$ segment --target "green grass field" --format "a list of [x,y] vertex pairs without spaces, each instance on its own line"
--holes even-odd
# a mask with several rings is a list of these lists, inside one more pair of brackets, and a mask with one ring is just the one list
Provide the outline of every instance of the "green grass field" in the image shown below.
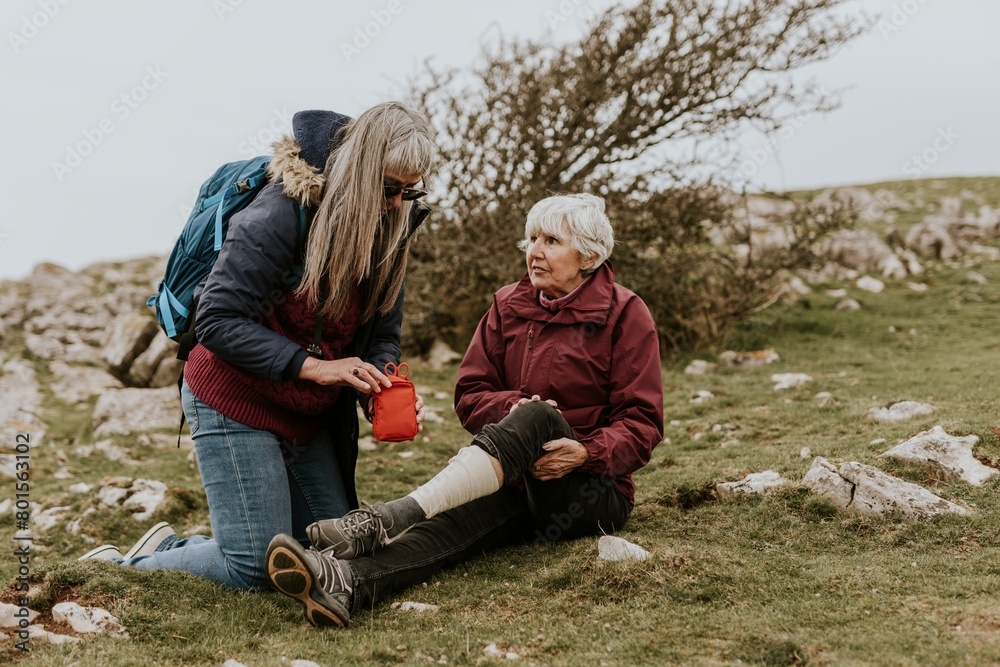
[[[939,423],[952,435],[978,435],[977,457],[1000,468],[1000,412],[996,389],[1000,366],[1000,264],[933,266],[919,279],[930,287],[922,294],[894,282],[877,295],[840,283],[864,307],[858,312],[835,311],[836,300],[818,289],[798,303],[777,305],[746,324],[728,344],[733,349],[775,348],[781,361],[751,370],[720,369],[703,377],[686,376],[681,371],[692,358],[713,359],[709,353],[671,360],[664,366],[666,437],[637,477],[637,506],[622,536],[652,551],[654,559],[634,565],[598,564],[596,538],[547,546],[527,545],[500,550],[443,573],[398,598],[440,605],[440,611],[415,615],[386,606],[356,612],[349,630],[313,629],[303,621],[297,604],[276,593],[236,593],[180,573],[144,573],[106,564],[74,562],[90,545],[59,527],[39,535],[31,568],[42,585],[36,609],[67,599],[103,606],[121,619],[131,639],[90,638],[72,646],[35,645],[23,655],[4,639],[0,660],[20,665],[219,665],[229,657],[254,667],[308,659],[324,665],[470,665],[489,662],[482,650],[491,643],[520,655],[519,665],[1000,665],[1000,480],[979,488],[942,480],[941,474],[877,458],[883,450]],[[120,510],[104,510],[83,520],[83,533],[127,547],[157,520],[170,520],[180,532],[209,522],[203,494],[186,450],[147,448],[126,437],[117,439],[142,465],[131,466],[74,455],[74,446],[91,442],[88,413],[48,399],[48,440],[33,453],[33,497],[45,507],[68,504],[73,518],[97,503],[95,493],[105,475],[156,478],[171,486],[170,501],[150,522],[138,523]],[[972,517],[948,517],[924,523],[843,515],[796,484],[762,497],[716,500],[712,485],[771,468],[797,483],[812,463],[799,455],[803,447],[834,461],[857,460],[877,467],[975,509]],[[415,364],[413,377],[444,422],[427,424],[425,441],[379,445],[376,451],[362,452],[358,473],[359,493],[368,500],[386,500],[406,492],[439,468],[468,439],[450,409],[455,370],[434,374]],[[881,424],[868,418],[868,409],[904,399],[932,403],[938,412],[903,423]],[[785,372],[809,373],[815,380],[806,387],[774,392],[770,375]],[[0,559],[0,577],[11,582],[17,569],[11,556]],[[76,476],[71,481],[53,478],[63,455]],[[717,398],[699,406],[689,400],[699,390],[710,390]],[[71,494],[66,487],[80,481],[96,485],[89,494]],[[0,516],[0,535],[14,532],[13,516]],[[822,408],[813,397],[825,390],[837,403]],[[986,286],[965,279],[971,269],[989,278]],[[712,432],[715,424],[733,424],[733,433]]]

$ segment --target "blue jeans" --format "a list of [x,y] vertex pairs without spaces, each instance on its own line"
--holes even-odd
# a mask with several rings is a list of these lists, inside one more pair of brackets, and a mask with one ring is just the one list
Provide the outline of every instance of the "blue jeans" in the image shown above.
[[293,463],[286,465],[279,440],[273,433],[257,430],[226,417],[203,402],[184,384],[182,390],[182,405],[190,426],[202,481],[207,495],[213,538],[198,536],[166,542],[152,555],[123,560],[122,564],[144,569],[184,570],[235,589],[269,588],[265,557],[269,541],[279,533],[290,533],[307,546],[306,526],[315,521],[342,516],[350,509],[329,435],[325,429],[303,449]]

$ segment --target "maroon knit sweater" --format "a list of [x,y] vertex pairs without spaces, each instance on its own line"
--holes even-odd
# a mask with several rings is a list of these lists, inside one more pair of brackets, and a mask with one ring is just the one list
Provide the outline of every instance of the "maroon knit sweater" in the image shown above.
[[[253,428],[273,433],[279,438],[297,445],[312,441],[323,427],[322,415],[333,407],[339,395],[339,387],[324,386],[304,380],[275,381],[253,375],[221,359],[198,343],[192,350],[184,369],[184,378],[194,395],[223,415]],[[263,323],[267,328],[306,348],[312,343],[315,333],[315,312],[303,299],[290,292]],[[359,289],[355,288],[342,315],[338,318],[325,320],[320,345],[324,359],[337,359],[352,341],[361,318]]]

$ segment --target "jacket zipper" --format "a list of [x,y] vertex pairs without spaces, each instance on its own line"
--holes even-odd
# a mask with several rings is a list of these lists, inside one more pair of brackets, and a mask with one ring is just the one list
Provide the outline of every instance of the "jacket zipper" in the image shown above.
[[529,359],[529,355],[533,345],[532,341],[534,333],[533,325],[529,325],[529,329],[527,335],[527,342],[524,353],[521,367],[520,380],[522,387],[523,387],[526,381],[526,371]]

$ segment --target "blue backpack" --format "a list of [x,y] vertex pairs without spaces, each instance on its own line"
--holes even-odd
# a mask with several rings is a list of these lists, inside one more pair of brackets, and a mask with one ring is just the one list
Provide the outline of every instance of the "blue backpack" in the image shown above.
[[[259,156],[251,159],[223,164],[201,187],[195,205],[169,257],[163,279],[159,282],[157,294],[149,298],[145,304],[155,309],[158,323],[169,338],[182,343],[178,358],[184,359],[194,343],[192,325],[194,321],[195,296],[199,286],[203,284],[219,255],[232,216],[247,207],[267,183],[270,156]],[[305,239],[306,212],[304,207],[299,208],[299,243]],[[301,276],[301,269],[294,279],[296,283]]]

